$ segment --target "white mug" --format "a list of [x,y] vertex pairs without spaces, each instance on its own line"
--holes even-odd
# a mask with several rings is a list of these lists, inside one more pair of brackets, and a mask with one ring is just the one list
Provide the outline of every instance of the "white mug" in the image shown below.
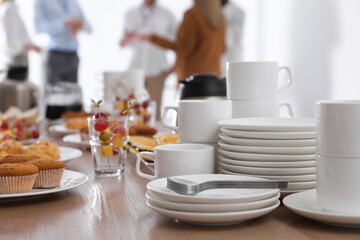
[[317,153],[324,156],[346,158],[360,158],[360,100],[326,100],[317,102]]
[[279,103],[278,100],[244,100],[240,101],[232,101],[232,106],[233,118],[254,117],[280,117],[280,108],[286,108],[288,117],[294,117],[293,110],[291,104],[286,102],[282,103]]
[[[169,144],[165,145],[156,146],[154,152],[141,152],[137,157],[135,169],[137,174],[140,176],[150,180],[166,177],[191,174],[207,174],[214,173],[214,147],[208,145],[198,144]],[[140,170],[140,165],[142,156],[148,156],[154,160],[154,171],[155,175],[152,175],[144,173]]]
[[[231,100],[248,100],[271,99],[277,99],[279,93],[292,85],[292,77],[290,69],[284,66],[280,67],[278,66],[278,62],[227,62],[227,74],[226,78],[227,98]],[[279,86],[279,71],[285,70],[288,76],[287,81],[283,86]]]
[[[161,120],[163,126],[172,130],[179,134],[179,140],[183,142],[201,143],[210,142],[218,142],[219,127],[216,121],[230,119],[232,118],[232,108],[231,101],[227,100],[181,100],[178,107],[176,106],[165,106]],[[167,114],[170,109],[171,109],[177,112],[178,127],[166,122]]]
[[316,178],[317,182],[316,186],[317,192],[317,202],[319,206],[325,210],[329,211],[345,213],[360,214],[360,189],[357,184],[360,183],[360,158],[346,158],[328,157],[317,155],[316,160]]

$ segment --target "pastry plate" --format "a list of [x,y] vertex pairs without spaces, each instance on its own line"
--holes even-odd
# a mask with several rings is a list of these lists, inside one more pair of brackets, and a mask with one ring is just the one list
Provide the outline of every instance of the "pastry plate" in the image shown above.
[[318,206],[316,198],[316,191],[314,188],[313,190],[305,191],[293,194],[286,196],[283,200],[284,205],[292,211],[302,216],[315,220],[329,224],[334,225],[351,227],[355,227],[360,228],[360,213],[343,213],[324,211]]
[[63,137],[63,142],[74,144],[81,147],[90,147],[90,145],[89,141],[83,141],[81,138],[80,134],[76,133],[77,134],[70,134]]
[[65,162],[82,156],[83,152],[81,150],[74,148],[69,147],[59,146],[60,152],[60,158],[57,160]]
[[228,151],[218,148],[218,152],[224,156],[234,159],[239,160],[245,160],[266,161],[277,161],[275,162],[284,161],[297,161],[310,160],[314,161],[315,159],[315,154],[294,155],[278,154],[270,154],[250,153],[244,153]]
[[34,189],[30,192],[26,193],[10,194],[0,194],[0,199],[17,198],[36,196],[49,194],[52,193],[64,191],[75,188],[84,184],[88,179],[88,178],[85,174],[78,172],[70,170],[65,170],[63,174],[61,182],[59,187],[52,188],[48,189]]
[[63,124],[56,124],[58,125],[54,125],[49,127],[49,131],[52,132],[62,134],[68,134],[77,133],[80,131],[78,130],[65,128],[67,127]]
[[259,139],[265,139],[269,140],[270,139],[285,140],[290,139],[288,140],[299,139],[312,139],[316,138],[316,134],[315,131],[305,132],[279,132],[249,131],[235,130],[220,128],[221,132],[228,135],[232,137],[244,138]]

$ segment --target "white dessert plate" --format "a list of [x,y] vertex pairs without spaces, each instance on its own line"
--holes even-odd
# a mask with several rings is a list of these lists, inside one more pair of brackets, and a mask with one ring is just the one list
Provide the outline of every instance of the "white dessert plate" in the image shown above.
[[254,210],[230,212],[205,213],[193,212],[187,212],[171,210],[159,207],[152,205],[147,199],[147,205],[151,208],[159,213],[171,218],[190,223],[206,225],[218,225],[233,224],[241,222],[262,216],[267,214],[275,209],[279,206],[280,202],[278,199],[276,203],[268,207]]
[[236,160],[227,158],[220,155],[219,154],[218,159],[222,162],[228,164],[242,166],[257,167],[261,167],[282,168],[288,168],[309,167],[315,167],[315,161],[308,161],[310,160],[302,161],[293,161],[285,162],[287,161],[282,162],[262,161],[252,161]]
[[253,210],[268,207],[274,205],[280,197],[280,193],[276,193],[274,196],[256,201],[246,202],[241,203],[213,204],[204,204],[190,203],[172,202],[165,199],[159,197],[149,189],[146,193],[146,197],[151,205],[157,206],[163,208],[171,210],[179,211],[194,212],[217,212],[238,211]]
[[237,138],[225,135],[221,133],[220,132],[219,137],[224,143],[236,145],[248,146],[269,147],[305,147],[316,146],[316,139],[285,139],[287,140],[281,139],[261,139],[241,138]]
[[62,161],[64,161],[65,162],[79,157],[82,156],[83,152],[81,150],[74,148],[61,146],[59,147],[60,151],[60,158],[57,160]]
[[23,197],[28,197],[42,195],[58,192],[64,191],[75,188],[84,184],[88,179],[88,177],[82,173],[74,171],[69,170],[65,170],[62,177],[61,182],[59,187],[52,188],[50,189],[32,189],[32,191],[27,193],[9,194],[0,194],[0,199],[16,198]]
[[[223,204],[228,203],[237,203],[254,201],[263,199],[268,198],[279,192],[279,189],[214,189],[203,191],[193,196],[179,194],[167,188],[166,189],[167,180],[166,178],[162,178],[151,181],[147,185],[147,189],[155,193],[156,195],[169,201],[177,202],[190,203],[219,203]],[[212,180],[214,181],[219,180],[264,180],[260,178],[244,176],[229,175],[217,174],[195,174],[193,175],[188,175],[176,176],[179,178],[185,179],[199,183]]]
[[297,155],[276,154],[269,154],[249,153],[244,153],[228,151],[220,149],[218,149],[218,152],[224,156],[237,160],[245,160],[266,161],[275,161],[279,162],[286,161],[299,161],[310,160],[314,161],[315,159],[315,154]]
[[49,131],[52,132],[62,134],[68,134],[77,133],[80,131],[78,130],[65,128],[67,127],[63,124],[56,124],[58,125],[54,125],[49,127]]
[[360,213],[343,213],[331,212],[322,210],[322,208],[318,206],[316,198],[316,189],[313,190],[305,191],[293,194],[286,196],[283,200],[284,205],[291,210],[296,213],[300,215],[311,219],[330,224],[351,227],[355,227],[360,228]]
[[288,189],[285,190],[305,190],[312,189],[316,187],[316,181],[308,181],[306,182],[289,182]]
[[265,175],[279,176],[280,175],[296,175],[315,174],[316,171],[314,167],[298,168],[270,168],[252,167],[242,166],[232,165],[220,162],[219,161],[219,165],[223,168],[229,170],[233,172],[248,174]]
[[297,175],[278,175],[272,176],[268,175],[242,174],[230,171],[225,169],[221,167],[219,167],[220,174],[221,173],[226,174],[230,174],[234,175],[243,176],[257,177],[274,180],[287,180],[291,182],[297,182],[314,181],[316,180],[316,176],[315,174]]
[[284,140],[291,139],[291,140],[296,139],[312,139],[316,138],[316,134],[315,131],[305,132],[277,132],[255,131],[247,131],[235,130],[220,128],[220,131],[232,137],[244,138],[259,139],[280,139]]
[[316,146],[306,147],[270,147],[248,146],[244,146],[227,144],[222,141],[218,141],[218,145],[224,150],[236,152],[251,153],[272,154],[282,154],[280,155],[287,154],[292,155],[311,154],[315,154],[316,150]]
[[81,147],[90,147],[90,145],[89,141],[83,141],[81,138],[80,134],[76,133],[77,134],[72,134],[64,136],[63,139],[64,142],[74,144]]

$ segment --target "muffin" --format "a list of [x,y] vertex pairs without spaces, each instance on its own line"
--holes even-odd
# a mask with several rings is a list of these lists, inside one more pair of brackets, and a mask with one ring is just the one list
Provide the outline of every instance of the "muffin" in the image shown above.
[[7,163],[17,163],[26,162],[35,159],[40,159],[40,157],[35,155],[27,154],[11,154],[4,157],[0,158],[0,164]]
[[8,194],[23,193],[30,192],[37,177],[39,172],[38,168],[34,165],[27,163],[6,163],[4,164],[0,164],[0,194]]
[[54,143],[47,139],[42,139],[32,144],[25,149],[25,153],[27,154],[36,155],[40,157],[42,159],[56,159],[60,158],[60,150],[58,146]]
[[7,153],[8,154],[19,154],[23,153],[23,144],[20,142],[12,139],[8,139],[0,142],[0,151],[3,151]]
[[35,181],[34,186],[34,188],[51,188],[60,186],[61,179],[65,168],[65,163],[61,161],[49,159],[34,159],[36,160],[31,160],[27,162],[30,163],[36,166],[39,170],[39,174]]

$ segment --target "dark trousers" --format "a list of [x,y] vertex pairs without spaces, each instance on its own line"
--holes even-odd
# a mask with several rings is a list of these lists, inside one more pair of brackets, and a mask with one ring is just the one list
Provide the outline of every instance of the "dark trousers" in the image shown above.
[[76,52],[72,52],[54,51],[50,50],[48,55],[47,64],[47,82],[51,84],[62,81],[69,82],[77,83],[78,79],[78,70],[79,60],[78,56]]

